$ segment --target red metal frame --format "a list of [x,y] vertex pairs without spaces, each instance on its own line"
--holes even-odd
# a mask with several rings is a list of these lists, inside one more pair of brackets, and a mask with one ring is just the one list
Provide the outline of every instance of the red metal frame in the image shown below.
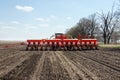
[[56,38],[54,39],[48,39],[34,40],[27,40],[27,49],[29,47],[33,48],[44,47],[48,48],[46,47],[51,47],[52,45],[53,48],[64,47],[64,48],[67,47],[77,47],[82,49],[87,48],[87,49],[90,48],[90,49],[95,48],[97,49],[97,39],[93,39],[95,38],[92,36],[87,37],[89,36],[78,36],[78,39],[67,39],[67,36],[63,35],[60,36],[56,36]]

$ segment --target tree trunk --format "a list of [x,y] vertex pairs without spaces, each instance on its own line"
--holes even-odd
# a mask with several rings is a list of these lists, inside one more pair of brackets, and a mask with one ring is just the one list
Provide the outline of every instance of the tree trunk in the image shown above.
[[107,44],[107,41],[105,31],[103,35],[104,43],[105,44]]
[[107,44],[106,38],[104,38],[104,44]]
[[107,44],[111,44],[110,43],[111,36],[109,36],[107,40]]

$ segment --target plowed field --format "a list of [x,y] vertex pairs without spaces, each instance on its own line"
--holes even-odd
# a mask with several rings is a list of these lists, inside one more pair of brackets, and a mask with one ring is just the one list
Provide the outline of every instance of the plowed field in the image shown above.
[[[115,50],[102,49],[102,48],[99,50],[92,50],[74,51],[25,51],[25,46],[23,45],[13,45],[15,46],[4,48],[0,47],[0,80],[120,80],[120,50],[115,51]],[[3,46],[2,44],[1,46]]]

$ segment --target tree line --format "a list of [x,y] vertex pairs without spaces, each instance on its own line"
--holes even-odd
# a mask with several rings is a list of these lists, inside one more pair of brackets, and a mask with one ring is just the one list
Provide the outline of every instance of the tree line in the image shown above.
[[[113,3],[112,9],[109,11],[105,13],[106,12],[101,11],[101,13],[97,13],[91,14],[91,15],[87,17],[81,18],[77,24],[71,28],[66,31],[67,36],[68,35],[70,35],[74,38],[77,38],[78,35],[80,35],[94,36],[101,42],[103,42],[105,44],[114,43],[112,42],[116,43],[119,40],[120,36],[120,8],[116,9],[114,9],[114,5],[115,6]],[[120,4],[120,1],[119,2]]]

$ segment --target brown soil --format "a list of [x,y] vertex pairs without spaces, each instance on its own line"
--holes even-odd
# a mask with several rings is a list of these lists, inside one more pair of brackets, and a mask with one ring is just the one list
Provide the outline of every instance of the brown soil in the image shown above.
[[[75,51],[25,51],[25,46],[23,45],[15,45],[14,47],[8,48],[3,49],[2,47],[0,50],[0,80],[120,80],[120,51],[118,48],[116,52],[116,49],[107,49],[93,50]],[[4,45],[5,44],[1,45],[4,46]]]

